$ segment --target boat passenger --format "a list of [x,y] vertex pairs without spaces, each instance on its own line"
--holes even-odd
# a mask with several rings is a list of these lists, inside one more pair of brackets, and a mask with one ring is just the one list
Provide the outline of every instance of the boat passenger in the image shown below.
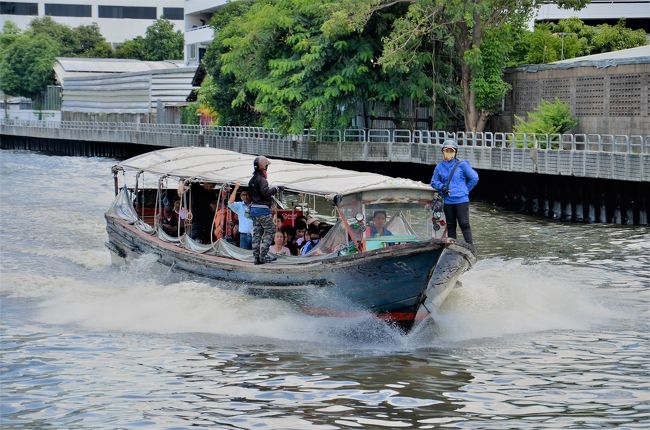
[[214,212],[213,229],[213,235],[215,240],[219,240],[223,238],[232,243],[232,228],[234,224],[232,220],[232,213],[228,210],[226,200],[228,193],[227,188],[222,188],[220,192],[220,197],[217,201],[213,201],[210,206],[212,211]]
[[298,248],[302,247],[306,239],[307,223],[301,220],[296,222],[296,237],[295,241]]
[[271,213],[271,208],[272,196],[281,191],[283,187],[269,187],[267,178],[270,161],[265,156],[259,156],[254,159],[254,173],[248,184],[251,200],[250,214],[253,221],[253,232],[252,245],[255,264],[263,264],[273,261],[277,258],[268,254],[268,250],[272,242],[273,235],[275,231],[275,227]]
[[306,229],[308,224],[307,221],[307,217],[303,215],[299,215],[296,217],[295,224],[296,228],[299,222],[303,222],[305,226],[305,231]]
[[320,239],[319,231],[317,226],[312,224],[308,229],[308,234],[309,240],[305,241],[299,253],[304,256],[308,253],[319,243]]
[[436,165],[431,181],[431,186],[443,195],[444,203],[444,210],[447,226],[447,233],[449,238],[456,239],[456,224],[460,226],[465,242],[469,244],[473,243],[469,217],[469,194],[479,181],[478,173],[471,166],[469,161],[457,159],[458,144],[452,139],[445,141],[442,146],[443,156],[443,161]]
[[240,186],[240,182],[236,181],[234,189],[228,202],[228,208],[238,215],[239,223],[238,229],[239,235],[239,247],[246,249],[252,249],[252,242],[253,222],[248,213],[251,202],[250,196],[248,190],[242,190],[240,194],[241,201],[235,202],[236,194]]
[[391,236],[392,232],[385,227],[387,216],[386,211],[382,210],[378,210],[373,213],[372,224],[370,227],[370,237],[385,236]]
[[210,231],[212,226],[213,214],[211,204],[214,200],[215,196],[214,188],[216,184],[210,183],[205,183],[193,182],[190,187],[191,199],[191,209],[192,215],[191,222],[191,238],[201,243],[210,243]]
[[284,217],[282,214],[278,213],[276,215],[275,221],[276,231],[280,230],[282,228],[284,221]]
[[285,235],[283,231],[277,230],[274,236],[274,241],[273,245],[269,249],[269,253],[277,255],[291,255],[289,248],[285,244]]
[[296,229],[290,225],[286,225],[282,227],[282,230],[285,234],[285,245],[290,251],[291,255],[298,255],[298,250],[299,248],[296,242]]
[[165,232],[170,235],[177,236],[178,234],[178,227],[180,212],[180,198],[174,201],[173,208],[164,207],[164,210],[162,223],[162,227]]

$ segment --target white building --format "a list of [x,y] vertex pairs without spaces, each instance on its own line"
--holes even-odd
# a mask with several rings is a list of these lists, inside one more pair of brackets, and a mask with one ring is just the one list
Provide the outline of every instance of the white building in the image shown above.
[[209,26],[210,20],[215,11],[230,1],[228,0],[186,0],[184,7],[184,23],[185,27],[184,40],[185,45],[184,54],[185,63],[189,65],[197,65],[200,59],[214,37],[214,30]]
[[25,30],[34,18],[49,16],[56,22],[74,27],[97,23],[102,34],[110,44],[118,44],[145,34],[145,30],[157,19],[163,16],[171,20],[177,30],[183,31],[184,5],[184,0],[140,0],[136,2],[129,0],[73,0],[31,1],[20,0],[16,1],[0,1],[0,30],[6,21],[13,21],[20,28]]
[[569,9],[561,9],[552,1],[546,2],[539,9],[534,19],[535,22],[540,22],[557,21],[561,19],[576,17],[584,21],[589,25],[595,25],[603,23],[615,24],[620,18],[625,18],[627,23],[628,27],[635,29],[645,29],[647,33],[650,33],[650,0],[593,0],[582,9],[577,11]]

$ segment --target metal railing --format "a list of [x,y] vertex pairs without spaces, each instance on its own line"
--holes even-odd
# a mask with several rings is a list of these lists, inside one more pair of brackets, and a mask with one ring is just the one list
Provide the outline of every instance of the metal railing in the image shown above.
[[305,129],[302,134],[286,134],[274,129],[258,127],[234,126],[203,126],[197,125],[101,122],[79,121],[37,121],[6,119],[0,119],[0,127],[5,126],[32,128],[63,129],[94,131],[151,133],[170,135],[200,135],[233,138],[300,142],[344,142],[408,144],[440,145],[447,139],[454,139],[460,147],[477,148],[509,148],[534,149],[550,151],[580,151],[643,154],[650,154],[650,135],[570,134],[534,134],[495,132],[451,132],[436,130],[378,129]]

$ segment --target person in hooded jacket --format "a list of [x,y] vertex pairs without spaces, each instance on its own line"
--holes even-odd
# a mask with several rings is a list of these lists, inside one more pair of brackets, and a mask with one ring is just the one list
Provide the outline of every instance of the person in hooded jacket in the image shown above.
[[454,140],[446,140],[442,145],[443,161],[436,165],[431,181],[431,186],[444,196],[444,211],[446,219],[448,237],[456,240],[456,225],[459,225],[466,243],[473,245],[473,241],[469,218],[469,194],[479,181],[478,173],[473,169],[468,161],[457,159],[458,146]]
[[273,196],[284,187],[269,187],[267,177],[267,170],[270,162],[265,156],[259,156],[254,159],[254,172],[252,177],[249,182],[248,186],[251,202],[249,212],[253,222],[253,228],[252,247],[255,260],[255,264],[263,264],[276,260],[276,256],[267,254],[272,243],[275,230],[275,224],[272,217],[271,206]]

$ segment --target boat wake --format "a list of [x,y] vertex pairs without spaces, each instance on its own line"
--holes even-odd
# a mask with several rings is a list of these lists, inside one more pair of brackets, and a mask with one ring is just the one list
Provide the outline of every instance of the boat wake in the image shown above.
[[222,336],[247,338],[256,337],[289,341],[305,341],[328,344],[350,344],[360,347],[402,349],[429,347],[481,338],[505,337],[524,333],[554,330],[579,330],[603,323],[620,315],[611,304],[612,298],[602,297],[596,285],[584,285],[580,279],[599,279],[593,273],[586,277],[571,266],[544,263],[526,264],[520,260],[506,260],[495,258],[479,261],[473,269],[462,276],[462,285],[453,290],[441,308],[433,310],[432,317],[435,323],[408,335],[367,313],[361,313],[349,318],[312,316],[304,314],[300,309],[283,301],[253,297],[235,289],[216,288],[215,281],[200,280],[172,272],[156,263],[152,257],[145,256],[122,268],[107,266],[88,272],[80,278],[33,275],[14,276],[4,273],[4,283],[13,287],[4,289],[3,296],[38,298],[39,304],[32,318],[42,323],[80,326],[89,330],[170,334],[183,333],[204,333]]
[[463,275],[461,285],[453,291],[441,307],[433,311],[432,317],[435,322],[435,342],[458,342],[477,338],[500,337],[536,332],[559,330],[581,330],[600,325],[606,325],[608,321],[622,317],[614,298],[605,296],[596,284],[585,284],[585,279],[603,279],[603,274],[583,273],[603,270],[578,268],[568,265],[541,263],[526,264],[520,259],[506,260],[499,258],[491,258],[478,262],[473,269]]

